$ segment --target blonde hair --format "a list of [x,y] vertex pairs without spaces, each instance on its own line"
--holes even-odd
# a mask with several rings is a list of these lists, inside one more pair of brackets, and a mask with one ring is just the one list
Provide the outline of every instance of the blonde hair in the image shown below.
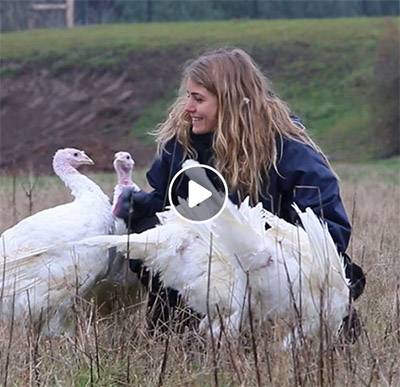
[[263,182],[271,168],[277,169],[277,138],[282,137],[291,138],[314,147],[320,153],[319,149],[304,130],[293,123],[290,117],[290,111],[286,103],[273,93],[270,83],[248,54],[241,49],[218,49],[205,54],[190,63],[184,70],[178,98],[171,107],[166,121],[160,124],[155,132],[159,153],[163,150],[167,142],[175,137],[182,145],[186,156],[197,157],[196,153],[190,141],[191,119],[185,110],[186,98],[186,84],[188,79],[202,86],[218,98],[218,111],[217,126],[213,135],[214,166],[225,178],[230,190],[238,192],[240,199],[249,195],[253,203],[258,201]]

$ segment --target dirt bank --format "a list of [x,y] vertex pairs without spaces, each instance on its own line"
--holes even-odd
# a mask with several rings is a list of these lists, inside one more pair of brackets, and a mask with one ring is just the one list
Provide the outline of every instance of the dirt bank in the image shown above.
[[0,118],[1,122],[0,141],[0,171],[33,169],[37,173],[51,173],[51,157],[56,149],[62,147],[75,147],[83,149],[94,159],[98,170],[111,170],[114,151],[125,150],[132,152],[138,166],[148,164],[154,154],[154,147],[142,144],[132,136],[132,128],[145,107],[163,96],[177,84],[180,73],[179,68],[186,59],[190,58],[190,51],[181,49],[172,56],[167,52],[149,52],[131,56],[119,69],[91,71],[74,68],[57,73],[48,69],[54,67],[54,63],[45,63],[24,69],[20,75],[2,79],[0,91]]

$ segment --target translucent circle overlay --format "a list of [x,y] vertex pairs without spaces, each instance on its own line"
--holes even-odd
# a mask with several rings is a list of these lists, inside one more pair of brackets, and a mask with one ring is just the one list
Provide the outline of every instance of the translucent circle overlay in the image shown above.
[[[169,185],[168,192],[168,196],[171,208],[176,214],[180,218],[191,223],[203,223],[211,221],[220,215],[224,209],[226,205],[228,198],[228,189],[227,184],[225,180],[221,174],[214,168],[204,164],[197,164],[189,166],[183,168],[175,174],[171,181]],[[186,217],[179,212],[172,200],[172,188],[178,177],[186,171],[193,168],[202,168],[207,169],[216,174],[222,183],[224,188],[224,196],[222,204],[216,214],[215,214],[209,218],[202,220],[194,220]]]

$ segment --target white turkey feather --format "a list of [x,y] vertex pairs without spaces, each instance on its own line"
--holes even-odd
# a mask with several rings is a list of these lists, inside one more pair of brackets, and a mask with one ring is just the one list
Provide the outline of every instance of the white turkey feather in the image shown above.
[[[333,276],[334,270],[342,275],[334,277],[337,279],[345,280],[347,286],[349,286],[349,281],[346,277],[343,257],[338,253],[333,240],[330,234],[326,223],[320,221],[309,207],[303,213],[295,203],[293,207],[297,213],[301,221],[309,239],[309,242],[312,253],[316,261],[319,265],[319,269],[327,276],[328,280],[333,281]],[[331,287],[334,283],[330,283]],[[339,288],[342,284],[338,284]]]
[[71,310],[76,294],[84,298],[97,281],[105,276],[108,266],[108,250],[101,247],[91,248],[79,247],[79,254],[73,249],[65,249],[65,245],[53,247],[45,251],[29,257],[24,264],[6,266],[3,300],[0,304],[3,320],[11,315],[13,308],[16,320],[31,318],[36,324],[40,319],[40,314],[43,313],[43,319],[48,320],[44,327],[46,333],[53,334],[59,334],[69,330],[64,321]]

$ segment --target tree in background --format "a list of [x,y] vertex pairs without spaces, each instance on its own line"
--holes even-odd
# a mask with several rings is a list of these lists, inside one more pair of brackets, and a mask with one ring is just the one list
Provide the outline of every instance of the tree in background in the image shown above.
[[400,30],[398,26],[392,22],[388,22],[387,27],[380,40],[377,51],[374,68],[371,99],[373,116],[372,122],[376,147],[376,156],[381,157],[389,157],[400,154],[400,67]]

